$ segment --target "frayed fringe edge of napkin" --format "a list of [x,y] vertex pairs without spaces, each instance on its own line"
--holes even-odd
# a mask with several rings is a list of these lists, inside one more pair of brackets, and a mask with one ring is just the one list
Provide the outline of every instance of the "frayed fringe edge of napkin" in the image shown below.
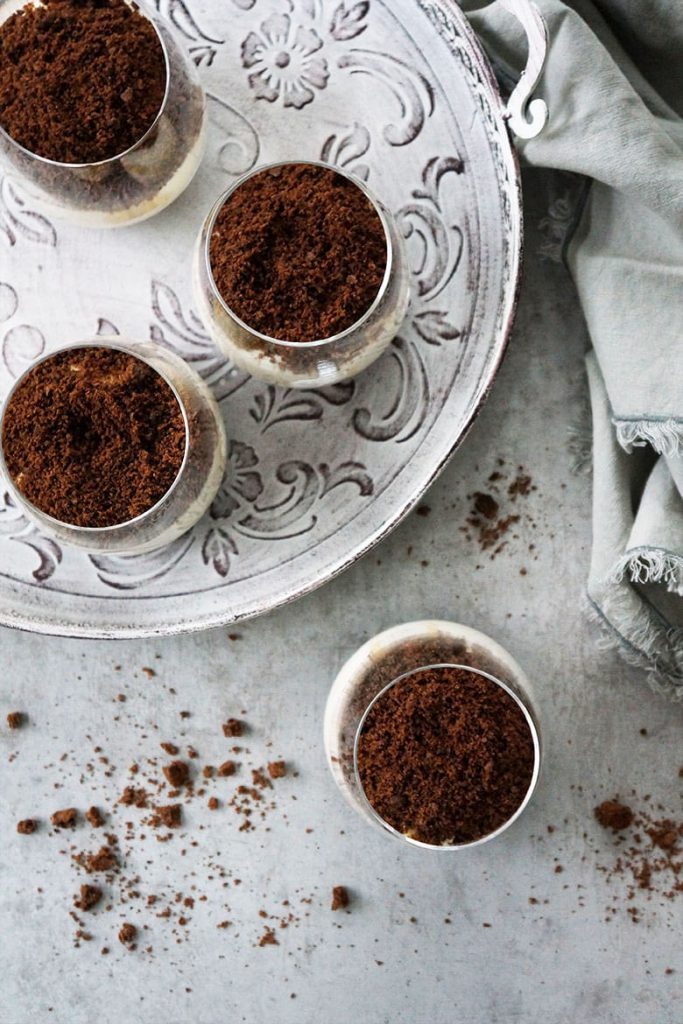
[[643,447],[647,444],[651,445],[655,451],[668,457],[674,457],[683,455],[683,421],[673,418],[662,420],[621,420],[613,417],[612,421],[616,430],[619,443],[627,452],[631,452],[635,447]]
[[640,584],[655,583],[663,584],[671,592],[683,597],[683,556],[661,549],[645,547],[631,550],[619,561],[609,581],[619,583],[628,575],[631,582]]
[[[598,627],[601,635],[597,645],[603,650],[617,651],[626,663],[645,671],[648,683],[653,691],[675,702],[683,702],[683,629],[664,626],[643,608],[637,616],[624,600],[622,609],[624,620],[619,627],[628,633],[628,638],[610,622],[600,608],[586,593],[583,602],[584,613],[590,622]],[[681,668],[669,668],[662,664],[662,652],[668,650],[680,652]],[[613,596],[610,599],[611,610],[616,609],[618,618],[620,601]]]

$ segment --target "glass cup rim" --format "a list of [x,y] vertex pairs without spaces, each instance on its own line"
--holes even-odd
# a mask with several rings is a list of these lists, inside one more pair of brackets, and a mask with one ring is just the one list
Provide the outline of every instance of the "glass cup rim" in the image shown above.
[[[539,729],[530,707],[508,684],[485,670],[462,664],[446,662],[423,665],[404,672],[385,685],[370,701],[363,714],[356,729],[353,748],[353,773],[360,797],[366,810],[379,825],[393,836],[412,846],[422,849],[440,852],[456,852],[480,846],[496,838],[509,828],[521,815],[528,805],[537,786],[540,774],[541,760],[541,745]],[[475,840],[469,842],[456,844],[432,844],[411,838],[400,832],[391,825],[379,814],[366,795],[361,779],[358,764],[358,753],[360,740],[365,723],[372,708],[393,686],[418,673],[445,668],[463,670],[483,677],[496,684],[508,694],[522,711],[530,731],[534,748],[534,764],[530,783],[523,799],[515,812],[495,830]]]
[[[28,509],[55,529],[67,529],[82,536],[101,536],[139,525],[151,518],[176,490],[185,472],[189,458],[190,436],[188,415],[185,405],[176,387],[167,374],[151,364],[149,359],[133,351],[134,340],[127,344],[125,338],[104,336],[100,339],[66,344],[40,356],[17,378],[4,401],[0,418],[0,472],[18,503]],[[181,411],[185,432],[185,445],[183,458],[172,484],[153,506],[133,518],[122,522],[100,527],[84,527],[57,518],[45,512],[28,499],[17,486],[7,467],[2,442],[5,418],[11,399],[23,381],[37,366],[63,352],[96,347],[120,351],[139,360],[147,365],[162,378],[171,390]]]
[[[371,317],[385,296],[390,282],[395,256],[389,221],[385,212],[377,198],[364,182],[344,170],[322,160],[303,159],[274,161],[254,167],[228,186],[215,202],[208,215],[202,230],[206,235],[203,247],[203,257],[208,280],[214,297],[220,304],[229,317],[255,339],[284,348],[297,350],[322,347],[340,342],[363,326]],[[210,257],[210,244],[217,217],[230,196],[250,178],[278,167],[299,164],[321,167],[333,171],[348,180],[360,190],[370,202],[379,218],[384,231],[387,255],[384,276],[373,302],[353,324],[334,335],[307,342],[291,342],[265,334],[252,327],[236,314],[219,291],[214,278]]]
[[[30,150],[14,139],[1,124],[0,135],[9,142],[11,146],[36,162],[58,169],[77,170],[105,167],[121,160],[143,146],[157,127],[166,108],[169,100],[171,71],[168,49],[159,29],[156,18],[145,6],[142,0],[124,0],[127,4],[148,20],[153,27],[161,47],[164,59],[166,84],[162,101],[154,120],[143,135],[124,151],[98,161],[80,162],[63,162],[42,156]],[[34,0],[24,0],[15,13],[34,2]]]

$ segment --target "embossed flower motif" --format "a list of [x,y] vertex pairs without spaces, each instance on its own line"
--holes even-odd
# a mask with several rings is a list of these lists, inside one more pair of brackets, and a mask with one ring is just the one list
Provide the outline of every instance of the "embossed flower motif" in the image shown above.
[[325,89],[329,76],[327,61],[317,54],[324,44],[314,29],[296,25],[288,15],[274,13],[260,25],[260,32],[251,32],[244,41],[241,48],[242,64],[247,69],[251,69],[248,80],[257,97],[274,103],[281,95],[285,106],[300,109],[314,100],[314,89]]
[[258,456],[252,447],[238,441],[230,441],[226,476],[210,509],[210,516],[215,520],[228,519],[245,501],[251,504],[259,497],[263,490],[263,482],[260,474],[255,468],[258,464]]

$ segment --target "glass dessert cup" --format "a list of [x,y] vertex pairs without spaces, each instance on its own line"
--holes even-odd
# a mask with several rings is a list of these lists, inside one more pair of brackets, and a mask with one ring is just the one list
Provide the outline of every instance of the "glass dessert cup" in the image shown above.
[[[333,384],[357,375],[378,358],[397,334],[405,315],[409,300],[409,271],[404,243],[393,216],[362,182],[342,170],[319,161],[278,161],[258,167],[245,175],[227,189],[214,204],[200,232],[195,251],[193,272],[195,299],[201,319],[218,348],[237,366],[258,379],[289,388],[312,388]],[[252,176],[293,162],[328,168],[353,182],[371,202],[383,225],[387,243],[387,259],[384,277],[376,298],[360,319],[343,331],[333,336],[315,341],[299,343],[280,340],[261,333],[240,319],[220,294],[215,282],[210,261],[210,243],[217,216],[231,195]]]
[[190,530],[208,509],[220,486],[226,466],[227,444],[223,420],[217,404],[207,385],[178,355],[162,346],[118,338],[98,338],[64,346],[35,361],[15,383],[6,399],[0,421],[0,439],[3,435],[4,418],[12,396],[35,366],[62,351],[93,347],[114,349],[136,357],[157,372],[173,391],[184,419],[186,440],[183,461],[172,485],[156,504],[134,519],[107,527],[84,527],[60,521],[42,511],[26,498],[13,481],[5,462],[4,452],[0,444],[0,473],[16,504],[43,534],[60,543],[80,548],[89,552],[122,555],[138,554],[162,548]]
[[[36,200],[46,214],[80,225],[99,228],[123,226],[145,220],[159,212],[175,200],[191,182],[202,161],[206,143],[206,101],[195,66],[185,54],[165,20],[131,0],[126,1],[154,25],[166,63],[166,90],[160,110],[145,135],[126,151],[106,159],[90,163],[62,163],[39,156],[20,145],[0,125],[0,161],[10,176]],[[31,0],[0,0],[0,26],[13,14],[30,4]]]
[[[393,627],[377,635],[356,651],[338,673],[327,700],[324,723],[324,745],[329,768],[338,787],[351,807],[376,828],[409,845],[442,852],[459,851],[484,844],[501,835],[519,818],[531,800],[539,778],[542,759],[540,729],[531,684],[522,669],[502,647],[485,634],[463,625],[437,620],[426,620]],[[359,739],[371,707],[392,687],[418,671],[445,667],[463,669],[486,678],[501,687],[519,706],[528,724],[534,747],[534,766],[530,784],[523,800],[515,812],[496,830],[473,841],[462,844],[433,845],[419,841],[396,830],[380,816],[365,795],[357,764]],[[399,662],[404,670],[396,672]]]

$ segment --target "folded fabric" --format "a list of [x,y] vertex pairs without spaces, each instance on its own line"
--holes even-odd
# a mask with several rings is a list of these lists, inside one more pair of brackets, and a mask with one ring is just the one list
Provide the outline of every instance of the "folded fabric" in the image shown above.
[[[593,426],[593,551],[587,590],[590,609],[607,636],[629,661],[645,668],[652,685],[673,698],[683,699],[683,436],[683,338],[681,330],[683,266],[683,5],[669,0],[537,0],[550,36],[547,60],[536,92],[548,103],[551,118],[539,137],[518,143],[522,158],[530,164],[574,172],[586,181],[563,252],[576,285],[593,347],[587,359]],[[526,40],[510,15],[495,3],[476,12],[464,4],[476,29],[504,77],[516,75],[525,66]]]

